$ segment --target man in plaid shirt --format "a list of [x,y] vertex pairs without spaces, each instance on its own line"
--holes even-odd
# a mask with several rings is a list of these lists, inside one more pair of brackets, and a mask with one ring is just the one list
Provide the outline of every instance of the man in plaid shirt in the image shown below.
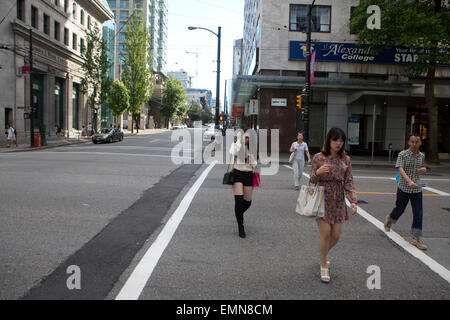
[[425,166],[425,155],[419,151],[422,144],[421,138],[418,134],[414,134],[409,137],[408,143],[410,148],[400,153],[396,165],[399,170],[400,177],[398,186],[396,206],[390,215],[386,216],[384,225],[386,232],[389,232],[392,224],[395,224],[404,212],[409,201],[411,201],[413,212],[413,223],[411,231],[413,237],[411,244],[422,250],[426,250],[427,246],[419,239],[422,235],[423,213],[423,199],[422,188],[419,186],[420,182],[420,175],[425,174],[427,170]]

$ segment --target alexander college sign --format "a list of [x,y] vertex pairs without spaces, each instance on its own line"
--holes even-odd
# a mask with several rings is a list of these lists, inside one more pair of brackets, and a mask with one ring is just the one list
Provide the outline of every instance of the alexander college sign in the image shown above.
[[[411,49],[404,47],[395,47],[383,51],[376,56],[370,48],[358,46],[352,43],[324,42],[312,43],[312,51],[316,49],[316,61],[347,62],[352,63],[367,63],[390,64],[411,64],[417,60],[417,56]],[[305,58],[304,52],[306,52],[306,43],[299,41],[290,41],[290,49],[289,60],[304,60]],[[445,64],[444,66],[450,66],[450,64]]]

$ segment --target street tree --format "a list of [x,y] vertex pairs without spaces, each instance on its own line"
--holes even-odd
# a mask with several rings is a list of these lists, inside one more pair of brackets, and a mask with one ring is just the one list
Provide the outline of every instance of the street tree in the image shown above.
[[[409,48],[414,52],[415,60],[405,70],[405,75],[411,78],[425,78],[425,88],[424,93],[427,107],[428,121],[427,161],[435,163],[439,163],[438,144],[438,106],[434,95],[435,87],[436,70],[438,65],[450,63],[450,14],[449,9],[442,0],[361,0],[359,5],[353,12],[349,28],[358,35],[358,45],[368,45],[375,53],[394,46],[403,46]],[[371,15],[367,13],[367,7],[377,5],[381,10],[381,24],[379,29],[369,28],[368,19]]]
[[186,102],[187,99],[186,90],[183,86],[180,80],[176,79],[173,75],[169,75],[169,78],[167,79],[165,88],[163,90],[162,102],[160,110],[161,114],[168,120],[180,119],[188,110],[190,106]]
[[128,91],[123,82],[118,79],[116,79],[112,84],[109,96],[108,97],[108,107],[112,110],[114,117],[118,118],[122,116],[122,115],[129,107],[129,95]]
[[92,111],[94,129],[97,130],[97,117],[99,108],[106,102],[111,85],[111,80],[108,75],[108,71],[111,65],[107,53],[107,49],[105,40],[101,38],[100,31],[96,25],[92,30],[87,30],[86,47],[81,47],[83,61],[82,68],[84,76],[81,82],[81,91],[88,96],[87,102],[88,106]]
[[143,22],[142,11],[135,9],[126,26],[125,38],[124,45],[125,49],[123,75],[122,79],[129,92],[130,102],[128,110],[132,115],[132,123],[131,127],[132,133],[134,128],[133,121],[139,122],[141,109],[144,103],[151,98],[153,91],[153,78],[151,66],[151,53],[150,46],[151,46],[149,30],[145,27]]

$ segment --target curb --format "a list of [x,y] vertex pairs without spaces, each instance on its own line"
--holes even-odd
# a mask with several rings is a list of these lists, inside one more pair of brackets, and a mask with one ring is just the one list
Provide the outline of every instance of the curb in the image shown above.
[[17,150],[5,151],[0,151],[0,153],[14,153],[27,152],[31,152],[36,151],[49,149],[66,146],[81,144],[85,144],[93,142],[91,141],[81,141],[79,142],[75,142],[64,144],[49,145],[45,146],[32,148],[26,149]]

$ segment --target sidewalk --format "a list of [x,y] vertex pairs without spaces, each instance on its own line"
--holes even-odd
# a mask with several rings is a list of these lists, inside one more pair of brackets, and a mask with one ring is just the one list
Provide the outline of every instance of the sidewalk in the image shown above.
[[[371,156],[366,156],[350,155],[351,159],[352,166],[361,167],[384,168],[395,168],[395,163],[396,165],[395,159],[389,162],[388,157],[378,156],[374,157],[373,163]],[[427,167],[431,169],[446,169],[450,170],[450,160],[441,160],[441,163],[437,165],[433,164],[427,164]],[[289,164],[288,159],[289,161],[290,153],[281,153],[280,155],[279,162],[282,164]],[[313,155],[310,156],[313,157]]]
[[[19,147],[11,146],[10,148],[6,148],[3,144],[0,147],[0,153],[19,152],[24,152],[31,151],[42,150],[64,146],[74,145],[79,144],[87,144],[92,142],[92,138],[76,138],[56,137],[47,138],[47,145],[41,147],[31,148],[29,142],[19,144]],[[134,132],[133,134],[127,130],[123,130],[125,137],[140,135],[147,135],[160,133],[165,132],[171,130],[163,129],[151,129],[147,130],[139,130],[139,133]]]

